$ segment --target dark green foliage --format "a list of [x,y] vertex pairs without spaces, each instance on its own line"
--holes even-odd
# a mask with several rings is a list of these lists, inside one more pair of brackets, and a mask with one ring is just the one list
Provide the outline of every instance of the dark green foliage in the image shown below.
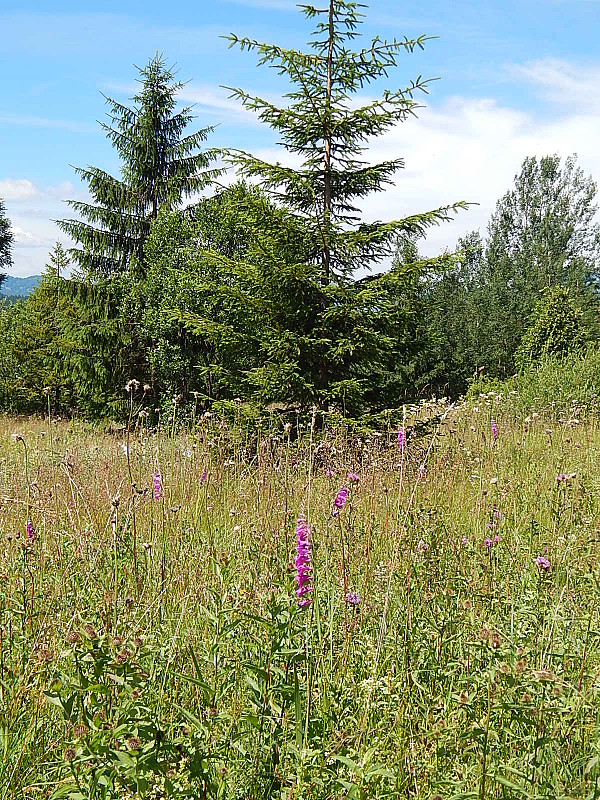
[[558,156],[525,159],[520,172],[515,178],[515,186],[499,202],[490,222],[484,270],[479,282],[484,292],[487,325],[488,355],[483,363],[493,375],[508,375],[514,368],[514,356],[525,331],[528,320],[543,290],[554,285],[570,286],[577,297],[592,299],[600,256],[600,227],[594,218],[597,208],[595,204],[596,184],[577,167],[575,158],[567,158],[563,165]]
[[3,356],[3,380],[9,409],[21,411],[43,410],[47,404],[44,390],[50,393],[52,407],[55,411],[70,412],[77,410],[87,415],[106,416],[119,411],[122,402],[123,388],[129,368],[127,357],[130,352],[127,331],[118,313],[120,296],[117,286],[109,281],[92,284],[75,278],[67,279],[59,276],[70,266],[61,244],[57,243],[40,284],[25,300],[15,305],[13,310],[5,309],[4,314],[10,322],[10,349]]
[[76,172],[87,184],[94,202],[69,201],[70,205],[84,220],[59,220],[60,227],[82,247],[72,250],[72,254],[86,275],[100,277],[126,272],[136,263],[143,273],[143,246],[150,229],[150,224],[162,206],[175,207],[204,188],[213,173],[206,171],[212,156],[197,150],[212,129],[207,127],[185,137],[184,131],[193,118],[190,107],[176,111],[176,94],[184,85],[177,81],[162,56],[156,55],[140,73],[141,91],[134,96],[132,109],[107,97],[109,123],[100,124],[122,160],[121,176],[116,178],[97,167],[77,168]]
[[429,331],[434,345],[430,360],[434,386],[444,387],[455,396],[466,389],[471,378],[481,372],[490,377],[505,377],[514,371],[516,354],[541,293],[551,286],[569,287],[570,296],[583,311],[587,329],[596,337],[598,311],[597,276],[600,253],[600,228],[595,221],[596,184],[576,166],[575,158],[569,158],[562,165],[558,156],[525,159],[514,186],[498,203],[489,225],[487,243],[475,232],[461,240],[457,248],[458,266],[445,274],[431,276],[426,287]]
[[485,336],[482,331],[486,325],[486,310],[482,291],[478,279],[484,259],[484,245],[478,232],[473,232],[458,241],[455,257],[449,258],[428,275],[421,288],[421,297],[426,323],[426,352],[424,356],[424,370],[419,380],[431,390],[455,396],[464,391],[477,368],[483,355]]
[[247,372],[257,365],[262,323],[251,265],[239,266],[237,259],[247,255],[254,231],[248,225],[253,206],[261,202],[258,193],[241,185],[236,185],[213,198],[201,201],[192,215],[175,212],[160,213],[145,248],[148,270],[146,281],[139,285],[130,285],[128,315],[140,321],[139,329],[147,355],[148,380],[157,395],[181,394],[187,401],[194,392],[204,400],[230,399],[249,395]]
[[14,317],[12,337],[12,355],[13,359],[11,405],[23,411],[32,411],[44,407],[45,401],[43,391],[46,387],[51,392],[55,405],[62,401],[70,405],[71,398],[69,390],[65,388],[64,355],[64,344],[59,329],[60,321],[65,312],[66,297],[61,292],[59,273],[67,265],[63,247],[57,243],[38,287],[19,305]]
[[10,221],[6,215],[4,202],[1,197],[0,199],[0,288],[5,277],[4,273],[1,270],[9,268],[12,264],[12,259],[11,250],[14,240],[14,235],[11,229]]
[[277,257],[268,265],[267,283],[277,276],[272,299],[278,335],[267,352],[264,366],[255,374],[258,386],[283,386],[282,399],[323,404],[339,403],[349,392],[358,400],[369,383],[364,378],[365,364],[373,359],[380,333],[363,310],[381,301],[385,283],[372,283],[367,290],[353,286],[352,270],[369,267],[393,253],[398,235],[421,235],[428,227],[446,219],[464,203],[390,222],[360,223],[359,202],[373,191],[381,191],[403,165],[401,157],[371,166],[363,155],[368,141],[415,114],[418,104],[414,95],[427,89],[428,81],[419,78],[400,91],[385,91],[382,97],[356,109],[351,102],[353,96],[396,66],[399,54],[423,48],[426,38],[385,41],[375,38],[367,47],[353,52],[348,46],[358,35],[360,5],[342,0],[331,0],[325,10],[308,5],[299,6],[306,17],[317,24],[306,53],[231,35],[229,44],[258,53],[260,65],[269,64],[290,81],[289,104],[283,108],[235,88],[232,94],[277,132],[286,150],[302,160],[299,168],[267,163],[245,152],[231,153],[231,162],[245,175],[257,180],[288,212],[287,224],[303,227],[307,234],[302,262],[290,264]]
[[13,411],[17,410],[16,401],[16,355],[14,347],[15,332],[18,318],[21,311],[22,302],[10,302],[3,298],[0,301],[0,340],[2,344],[0,351],[0,409]]
[[188,399],[194,392],[203,402],[243,398],[266,404],[306,407],[319,400],[318,387],[326,353],[330,402],[341,410],[356,414],[367,404],[377,408],[397,404],[408,383],[412,394],[415,355],[422,344],[413,336],[419,313],[417,286],[424,263],[415,258],[397,258],[390,272],[353,282],[320,283],[320,265],[304,261],[311,243],[305,227],[295,217],[268,200],[261,191],[238,184],[199,204],[193,216],[174,213],[159,214],[146,245],[147,279],[128,295],[134,307],[127,316],[140,319],[138,328],[146,338],[150,373],[156,393],[169,397],[177,393]]
[[532,322],[525,334],[517,351],[515,360],[518,367],[522,369],[549,356],[561,357],[582,351],[587,339],[583,313],[574,302],[569,288],[562,286],[554,286],[546,291],[535,309]]

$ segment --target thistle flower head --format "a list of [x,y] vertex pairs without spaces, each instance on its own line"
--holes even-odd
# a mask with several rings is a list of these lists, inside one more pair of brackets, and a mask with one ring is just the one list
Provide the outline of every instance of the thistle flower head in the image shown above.
[[310,538],[310,530],[304,517],[300,517],[297,521],[296,530],[297,543],[295,560],[297,588],[296,593],[298,600],[298,606],[304,607],[310,604],[312,600],[310,594],[313,590],[312,583],[312,552]]
[[541,570],[545,570],[549,569],[551,565],[549,560],[541,555],[536,558],[535,562],[537,567]]
[[351,592],[346,594],[346,602],[350,605],[357,606],[361,603],[361,599],[359,594],[355,592]]

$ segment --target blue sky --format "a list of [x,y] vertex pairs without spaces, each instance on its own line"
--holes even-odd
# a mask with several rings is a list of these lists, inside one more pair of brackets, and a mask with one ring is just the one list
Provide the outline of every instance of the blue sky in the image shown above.
[[[125,102],[135,86],[136,66],[144,65],[156,51],[162,51],[187,83],[182,100],[195,103],[198,126],[217,124],[209,145],[242,147],[283,161],[285,154],[275,155],[273,134],[230,101],[222,83],[276,98],[286,87],[272,69],[256,68],[255,56],[229,49],[221,34],[236,33],[291,46],[302,46],[312,29],[289,0],[181,0],[177,3],[105,0],[101,3],[49,0],[0,2],[0,69],[4,78],[0,90],[0,196],[4,198],[17,237],[12,275],[39,273],[59,232],[51,219],[69,215],[64,199],[86,196],[70,165],[96,165],[116,173],[119,165],[97,122],[105,115],[102,92]],[[484,228],[497,198],[508,189],[525,155],[577,152],[583,169],[600,180],[600,158],[596,135],[600,128],[600,57],[598,53],[600,0],[436,0],[428,3],[373,0],[365,11],[364,36],[437,36],[424,51],[404,57],[384,85],[395,89],[420,74],[438,78],[417,121],[409,121],[373,144],[372,159],[404,156],[407,167],[387,194],[365,201],[365,217],[389,219],[462,199],[479,203],[453,223],[434,230],[423,249],[439,253],[469,229]]]

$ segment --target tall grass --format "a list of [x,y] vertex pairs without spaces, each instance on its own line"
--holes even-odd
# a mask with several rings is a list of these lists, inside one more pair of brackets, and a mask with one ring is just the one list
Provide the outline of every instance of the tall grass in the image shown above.
[[[0,795],[4,798],[47,797],[405,798],[598,798],[600,656],[598,650],[598,456],[600,433],[594,412],[562,413],[491,392],[454,407],[442,402],[410,410],[406,419],[407,447],[400,451],[394,428],[359,438],[341,427],[297,426],[275,436],[203,416],[189,432],[148,430],[141,419],[119,431],[101,432],[76,422],[0,419],[0,710]],[[313,603],[298,609],[294,581],[295,520],[304,512],[311,528],[314,564]],[[336,519],[331,503],[350,471],[360,476]],[[161,474],[162,497],[154,498],[152,475]],[[496,445],[489,428],[492,415],[500,428]],[[347,604],[346,592],[359,593],[360,605]],[[25,538],[29,518],[36,538]]]

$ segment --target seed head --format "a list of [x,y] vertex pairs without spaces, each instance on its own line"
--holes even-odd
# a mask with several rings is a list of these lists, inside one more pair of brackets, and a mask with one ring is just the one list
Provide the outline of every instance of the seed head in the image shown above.
[[87,735],[88,729],[86,725],[82,723],[78,723],[74,728],[74,734],[75,738],[79,739],[83,738]]

